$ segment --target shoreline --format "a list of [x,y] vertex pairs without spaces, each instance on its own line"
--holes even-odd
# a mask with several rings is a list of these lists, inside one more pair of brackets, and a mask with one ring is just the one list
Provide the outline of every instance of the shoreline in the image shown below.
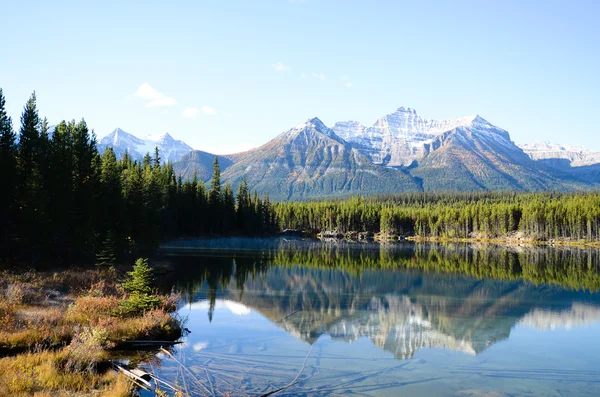
[[501,238],[454,238],[432,237],[408,236],[403,239],[417,243],[426,242],[449,243],[474,243],[500,245],[504,245],[508,247],[531,247],[540,246],[555,247],[578,248],[600,248],[600,242],[588,242],[584,240],[571,241],[567,240],[555,240],[547,241],[523,238],[513,238],[509,237]]
[[[53,272],[41,270],[3,270],[0,275],[0,395],[24,395],[63,392],[88,395],[127,397],[134,391],[130,382],[112,368],[112,361],[134,351],[135,361],[143,358],[145,348],[135,348],[136,343],[159,341],[168,347],[182,336],[183,324],[174,314],[178,295],[161,295],[151,291],[149,295],[137,295],[125,286],[135,270],[126,273],[124,267],[119,266],[119,270],[88,266]],[[139,306],[140,299],[149,299],[153,305]],[[29,379],[22,378],[23,370],[34,375]]]

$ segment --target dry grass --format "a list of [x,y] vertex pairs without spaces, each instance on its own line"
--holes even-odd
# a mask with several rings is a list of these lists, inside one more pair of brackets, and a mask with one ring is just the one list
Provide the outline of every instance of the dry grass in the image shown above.
[[[66,345],[81,327],[101,329],[106,333],[108,339],[114,341],[159,337],[172,335],[178,328],[178,323],[168,314],[176,309],[177,296],[161,296],[161,303],[157,309],[132,317],[123,315],[121,302],[127,297],[117,281],[118,277],[113,270],[74,270],[59,273],[45,274],[27,273],[16,275],[4,273],[0,279],[0,350],[9,350],[30,349],[41,346],[51,346]],[[56,291],[68,291],[61,294]]]
[[96,390],[102,391],[104,396],[128,396],[131,388],[126,381],[113,372],[101,374],[91,371],[67,371],[60,367],[69,353],[65,351],[54,352],[50,351],[44,351],[33,353],[26,353],[15,356],[0,359],[0,396],[30,396],[35,394],[40,395],[61,396],[79,394],[86,394]]
[[[124,316],[120,302],[127,297],[117,281],[119,276],[112,270],[75,270],[56,273],[44,273],[0,274],[0,351],[18,353],[23,353],[0,359],[0,396],[74,396],[91,394],[107,397],[123,397],[131,395],[133,388],[126,378],[111,371],[103,374],[96,371],[98,363],[107,359],[107,351],[121,341],[143,339],[160,339],[180,335],[179,323],[168,313],[175,309],[177,297],[162,296],[159,308],[134,316]],[[48,347],[59,347],[49,351]]]

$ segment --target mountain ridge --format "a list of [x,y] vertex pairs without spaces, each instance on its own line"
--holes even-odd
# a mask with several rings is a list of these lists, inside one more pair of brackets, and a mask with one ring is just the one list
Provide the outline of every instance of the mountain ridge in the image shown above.
[[[411,191],[432,191],[511,190],[518,191],[577,190],[597,187],[600,180],[600,153],[598,163],[573,167],[572,159],[563,153],[577,152],[571,147],[559,146],[558,154],[549,153],[558,159],[537,158],[533,153],[540,145],[516,145],[506,130],[496,126],[477,114],[445,120],[424,119],[413,108],[401,107],[394,112],[381,117],[371,126],[367,127],[356,121],[337,122],[331,129],[318,117],[311,118],[278,135],[259,147],[248,151],[219,156],[203,151],[195,150],[166,133],[159,137],[143,140],[120,129],[115,130],[100,142],[106,146],[113,144],[143,157],[142,150],[159,143],[164,147],[183,145],[184,150],[165,153],[161,147],[162,159],[173,162],[176,173],[190,180],[195,173],[200,181],[209,182],[212,175],[212,165],[215,157],[219,158],[224,183],[229,183],[234,188],[246,177],[250,187],[277,200],[295,200],[342,197],[360,194],[384,194]],[[593,163],[593,152],[582,149],[576,153],[592,154]],[[555,151],[556,145],[547,143],[545,147]],[[568,157],[569,165],[563,167],[564,157]]]

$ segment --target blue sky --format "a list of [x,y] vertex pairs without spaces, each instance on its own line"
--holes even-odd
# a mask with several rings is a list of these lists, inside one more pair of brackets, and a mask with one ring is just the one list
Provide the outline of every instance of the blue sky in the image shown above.
[[4,89],[9,112],[16,122],[30,93],[36,89],[40,111],[51,123],[84,117],[100,138],[118,126],[140,137],[168,132],[198,149],[222,153],[257,146],[310,117],[317,116],[330,126],[337,121],[352,119],[368,124],[401,106],[414,107],[422,117],[441,119],[476,114],[509,131],[517,144],[541,140],[582,145],[600,151],[600,124],[597,120],[600,109],[600,1],[365,1],[336,0],[204,1],[29,1],[3,0],[0,21],[0,86]]

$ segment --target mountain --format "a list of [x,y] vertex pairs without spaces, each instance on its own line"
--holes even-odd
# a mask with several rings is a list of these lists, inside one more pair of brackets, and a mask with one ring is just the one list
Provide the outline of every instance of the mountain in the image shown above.
[[[278,200],[316,198],[315,197],[347,196],[355,194],[371,194],[420,190],[418,183],[405,172],[375,165],[366,156],[339,137],[318,118],[314,118],[287,131],[260,147],[246,152],[223,157],[232,163],[222,164],[222,178],[236,187],[245,175],[250,186],[262,193],[268,193],[271,198]],[[195,168],[199,173],[208,160],[203,153],[195,153],[174,164],[176,172],[181,172],[188,178]],[[190,161],[193,157],[198,160],[195,164]]]
[[542,164],[536,163],[511,141],[508,133],[492,125],[477,115],[468,123],[441,134],[431,141],[423,145],[425,154],[412,172],[415,176],[422,177],[424,190],[458,190],[462,191],[479,190],[508,190],[521,191],[564,190],[578,188],[577,183],[569,175],[550,170]]
[[543,162],[548,165],[553,167],[562,168],[589,166],[596,164],[600,164],[600,152],[596,152],[576,146],[556,144],[546,141],[540,141],[530,144],[518,145],[528,156],[534,160]]
[[566,190],[580,187],[580,183],[573,176],[554,170],[534,161],[512,142],[507,131],[493,125],[478,115],[446,120],[429,120],[421,118],[414,109],[401,107],[395,112],[381,118],[371,127],[366,127],[356,122],[337,122],[333,130],[377,164],[400,168],[409,168],[411,175],[421,179],[423,190],[542,190],[555,189]]
[[530,144],[520,145],[520,148],[532,159],[538,163],[571,175],[577,180],[587,183],[598,183],[600,180],[600,152],[596,152],[576,146],[554,144],[547,141],[541,141]]
[[[425,145],[440,135],[457,127],[472,123],[476,116],[467,117],[448,120],[429,120],[421,118],[414,109],[401,107],[395,112],[387,115],[377,120],[373,126],[367,127],[356,121],[339,122],[334,125],[333,129],[339,136],[357,147],[375,163],[388,166],[409,166],[415,161],[419,160],[426,155]],[[490,132],[503,132],[499,130]]]
[[161,158],[165,162],[174,162],[180,159],[184,155],[194,150],[182,141],[176,140],[169,134],[165,133],[156,138],[141,139],[119,128],[117,128],[109,134],[101,139],[98,146],[101,153],[108,147],[112,147],[118,159],[127,151],[131,157],[137,160],[142,160],[146,153],[153,155],[155,148],[159,148]]
[[[228,182],[235,188],[245,175],[250,187],[277,200],[341,197],[359,194],[384,194],[411,191],[442,191],[504,190],[521,191],[566,190],[596,188],[600,182],[600,154],[580,148],[542,143],[518,146],[511,139],[509,133],[477,115],[444,120],[423,119],[413,108],[400,107],[394,112],[378,119],[373,125],[368,127],[356,121],[339,122],[329,129],[319,118],[313,118],[285,132],[258,148],[245,152],[219,156],[223,182]],[[159,147],[163,161],[172,161],[177,174],[188,180],[196,173],[199,180],[208,182],[212,175],[214,154],[194,150],[185,143],[165,134],[157,138],[140,139],[118,128],[99,142],[100,151],[111,145],[119,158],[127,151],[133,158],[140,159],[148,152],[153,153],[155,146]]]
[[192,179],[195,173],[196,173],[198,180],[207,182],[211,179],[213,172],[213,166],[214,158],[218,156],[220,168],[222,172],[228,168],[233,164],[229,156],[217,155],[198,150],[194,150],[181,157],[178,161],[174,163],[174,170],[177,175],[181,175],[185,179]]

